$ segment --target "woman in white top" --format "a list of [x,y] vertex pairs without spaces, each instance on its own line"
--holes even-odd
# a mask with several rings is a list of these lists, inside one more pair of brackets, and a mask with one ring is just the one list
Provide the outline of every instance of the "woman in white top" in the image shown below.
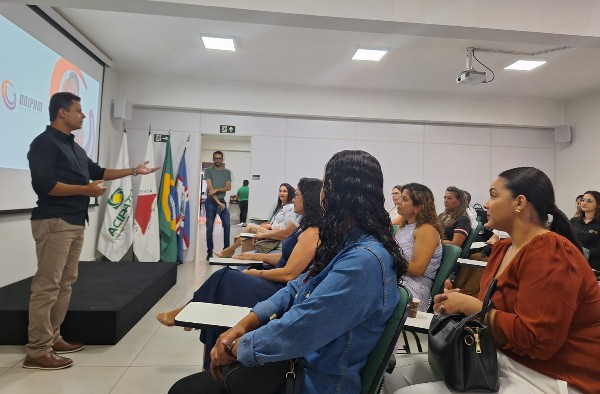
[[401,248],[408,263],[408,270],[402,278],[403,284],[411,293],[413,297],[420,300],[419,311],[427,311],[433,281],[441,263],[442,253],[442,246],[441,242],[442,230],[441,224],[437,216],[433,194],[429,188],[417,183],[410,183],[403,186],[398,205],[398,212],[403,219],[399,229],[395,235],[395,239]]
[[[253,224],[249,224],[244,231],[256,234],[253,240],[268,239],[281,241],[288,237],[298,226],[300,218],[294,211],[294,207],[292,201],[295,195],[295,189],[289,183],[282,183],[279,188],[277,204],[270,222],[259,225]],[[243,241],[240,237],[236,237],[231,245],[220,252],[215,252],[216,257],[230,257],[234,255],[236,249],[241,246]]]
[[401,185],[397,185],[393,187],[391,195],[392,197],[392,201],[394,204],[393,208],[389,212],[391,223],[393,225],[398,225],[402,223],[402,218],[398,212],[398,205],[400,198],[402,187]]

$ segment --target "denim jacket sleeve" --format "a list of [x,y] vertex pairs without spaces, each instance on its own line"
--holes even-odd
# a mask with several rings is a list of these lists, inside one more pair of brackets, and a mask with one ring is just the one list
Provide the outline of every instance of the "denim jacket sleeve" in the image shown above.
[[251,310],[258,316],[261,326],[266,324],[271,320],[271,316],[275,315],[276,318],[281,317],[293,304],[299,286],[306,274],[306,272],[294,280],[289,282],[286,287],[281,289],[268,299],[258,303]]
[[[237,359],[244,365],[249,366],[260,365],[264,363],[303,356],[324,346],[376,314],[383,314],[386,300],[385,284],[387,281],[383,260],[372,250],[364,246],[351,248],[341,253],[330,263],[331,269],[323,277],[309,278],[308,287],[312,280],[316,280],[314,289],[308,288],[308,292],[298,291],[300,297],[283,316],[243,336],[238,348]],[[256,308],[261,319],[269,312],[281,306],[285,292],[281,291],[263,304],[273,303],[273,307],[267,313],[266,306],[259,304]],[[306,285],[297,279],[293,286]]]

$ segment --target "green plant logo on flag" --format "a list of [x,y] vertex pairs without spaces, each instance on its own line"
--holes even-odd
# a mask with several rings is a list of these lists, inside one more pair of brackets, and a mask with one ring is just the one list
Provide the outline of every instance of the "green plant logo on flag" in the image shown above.
[[118,209],[119,207],[122,203],[124,199],[124,195],[122,190],[119,186],[109,198],[108,201],[108,205],[114,208],[114,209]]

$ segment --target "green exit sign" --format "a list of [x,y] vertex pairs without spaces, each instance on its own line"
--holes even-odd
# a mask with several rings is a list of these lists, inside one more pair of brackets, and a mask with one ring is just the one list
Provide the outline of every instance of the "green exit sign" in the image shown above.
[[169,135],[158,134],[154,134],[154,142],[167,142],[169,139]]
[[220,133],[229,133],[234,134],[235,132],[235,126],[231,125],[220,125]]

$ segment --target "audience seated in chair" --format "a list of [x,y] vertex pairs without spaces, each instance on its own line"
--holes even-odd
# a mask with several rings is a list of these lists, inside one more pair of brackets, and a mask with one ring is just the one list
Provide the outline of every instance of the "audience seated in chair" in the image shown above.
[[[298,226],[299,216],[294,211],[292,201],[295,195],[295,189],[290,185],[286,183],[282,183],[279,188],[277,204],[270,222],[259,225],[249,223],[246,227],[245,232],[256,234],[253,239],[244,241],[241,237],[236,237],[231,245],[219,252],[215,252],[215,256],[220,257],[229,257],[233,256],[237,248],[245,244],[243,243],[252,244],[260,239],[266,239],[282,241],[290,235]],[[254,249],[253,247],[247,246],[242,251]]]
[[403,219],[399,229],[395,235],[395,240],[399,245],[408,263],[407,273],[403,276],[403,284],[411,293],[413,297],[420,300],[419,311],[427,311],[432,285],[442,257],[442,246],[441,242],[442,228],[436,213],[433,193],[428,187],[417,183],[410,183],[403,186],[398,204],[398,211]]
[[[296,213],[302,215],[299,227],[284,242],[282,253],[276,262],[273,255],[268,255],[267,263],[275,264],[276,268],[269,270],[261,270],[249,269],[242,271],[228,268],[224,268],[212,274],[196,292],[190,302],[206,302],[251,307],[258,302],[266,299],[285,286],[287,282],[297,277],[306,270],[314,256],[318,241],[318,231],[321,221],[320,194],[322,186],[322,181],[314,178],[302,178],[298,185],[298,192],[294,198],[294,208]],[[216,339],[223,331],[211,330],[202,330],[201,338],[205,344],[205,350],[204,369],[209,368],[210,362],[209,350],[214,346]],[[163,325],[172,326],[176,316],[186,305],[170,311],[157,314],[157,318]]]
[[[566,216],[556,207],[551,180],[541,171],[530,166],[506,170],[495,179],[490,188],[490,198],[487,204],[490,227],[507,232],[512,236],[496,243],[483,274],[481,285],[482,290],[477,298],[454,291],[451,283],[447,280],[445,293],[435,297],[435,312],[441,314],[461,313],[467,315],[480,311],[485,290],[494,277],[499,281],[492,299],[494,307],[486,316],[485,323],[489,328],[497,348],[500,380],[500,393],[600,393],[600,383],[597,360],[600,353],[600,289],[589,265],[581,253],[581,246]],[[450,393],[438,376],[433,376],[425,355],[407,355],[398,359],[399,363],[394,372],[385,382],[385,393]],[[554,218],[547,229],[550,214]]]
[[467,215],[469,218],[471,226],[471,228],[475,228],[477,225],[478,220],[477,219],[477,214],[476,210],[472,207],[470,206],[471,202],[471,195],[468,191],[464,190],[463,189],[464,196],[466,199],[466,211]]
[[596,270],[600,270],[600,193],[597,191],[586,191],[581,199],[580,208],[580,215],[573,218],[570,221],[580,242],[589,251],[588,260],[590,265]]
[[401,193],[402,187],[401,185],[397,185],[393,187],[391,195],[392,197],[392,201],[394,205],[392,209],[389,212],[391,223],[393,226],[397,226],[402,222],[402,218],[398,211],[398,205]]
[[444,244],[452,244],[462,248],[463,244],[472,230],[466,211],[467,204],[465,195],[463,191],[453,186],[449,186],[446,190],[444,197],[445,212],[438,216],[442,224],[444,235],[442,242]]
[[221,336],[211,351],[211,374],[201,373],[182,379],[171,388],[170,394],[224,392],[222,368],[236,361],[247,367],[299,357],[305,358],[303,394],[332,393],[358,393],[361,389],[361,372],[384,331],[384,327],[396,308],[400,298],[397,285],[398,278],[406,272],[406,262],[391,235],[389,217],[383,203],[383,177],[380,165],[374,157],[363,151],[343,151],[335,154],[326,165],[323,184],[322,203],[324,219],[320,231],[321,242],[309,272],[294,280],[267,300],[256,305],[250,314]]

